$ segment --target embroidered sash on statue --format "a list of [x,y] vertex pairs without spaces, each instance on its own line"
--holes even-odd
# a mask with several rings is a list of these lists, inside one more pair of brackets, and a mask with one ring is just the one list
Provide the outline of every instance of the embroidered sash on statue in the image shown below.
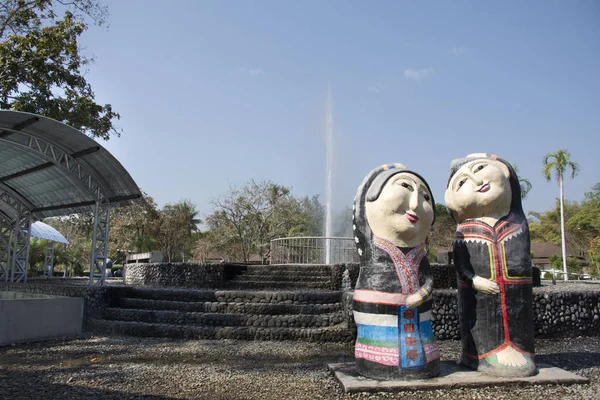
[[426,253],[424,244],[420,244],[409,251],[406,255],[391,242],[387,240],[378,237],[374,237],[374,245],[388,254],[393,261],[401,286],[402,294],[410,294],[415,293],[420,289],[418,273],[419,265]]
[[[399,367],[403,369],[421,369],[426,365],[426,360],[420,336],[420,327],[419,314],[417,309],[410,309],[403,305],[398,308],[398,331],[400,346],[399,363]],[[387,253],[394,263],[395,267],[400,282],[402,294],[408,295],[419,292],[420,287],[419,280],[419,266],[421,261],[425,255],[425,249],[424,244],[417,246],[409,251],[406,255],[391,242],[375,236],[374,241],[374,245]]]

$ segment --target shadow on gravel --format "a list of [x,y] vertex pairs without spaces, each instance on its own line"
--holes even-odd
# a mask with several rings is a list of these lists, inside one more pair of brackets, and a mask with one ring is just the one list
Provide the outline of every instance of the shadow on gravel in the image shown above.
[[577,370],[595,367],[600,367],[600,352],[567,352],[565,353],[558,353],[538,355],[535,356],[536,363],[541,363],[548,364],[567,370]]
[[[134,400],[140,399],[153,400],[173,400],[176,398],[159,395],[148,395],[115,390],[103,390],[89,387],[79,386],[77,380],[67,383],[57,383],[51,382],[51,375],[46,372],[38,371],[31,371],[26,374],[18,373],[4,373],[0,368],[0,386],[2,389],[1,399],[26,399],[30,400],[45,399],[62,399],[77,400],[81,399]],[[111,373],[96,376],[102,376],[101,383],[108,384],[114,379],[120,379],[116,374]]]
[[23,365],[55,366],[61,368],[74,368],[104,364],[143,364],[154,365],[177,364],[200,365],[223,365],[234,366],[240,369],[254,370],[278,366],[278,368],[286,368],[286,364],[294,366],[301,364],[308,365],[319,365],[332,362],[350,362],[354,357],[336,354],[329,354],[301,356],[276,356],[268,354],[245,356],[241,358],[237,356],[225,357],[218,354],[202,355],[204,354],[170,356],[140,355],[132,356],[131,353],[123,354],[112,352],[108,352],[102,355],[90,356],[88,352],[79,351],[76,356],[70,357],[69,352],[59,354],[46,354],[42,357],[31,357],[31,354],[8,355],[0,354],[0,366]]

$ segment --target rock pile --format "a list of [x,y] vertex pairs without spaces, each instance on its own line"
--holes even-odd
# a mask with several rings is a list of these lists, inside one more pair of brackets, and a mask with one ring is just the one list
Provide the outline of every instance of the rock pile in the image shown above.
[[455,290],[436,290],[433,295],[433,304],[431,320],[432,320],[432,328],[436,337],[438,340],[459,339],[460,337],[460,332],[458,312],[458,302]]

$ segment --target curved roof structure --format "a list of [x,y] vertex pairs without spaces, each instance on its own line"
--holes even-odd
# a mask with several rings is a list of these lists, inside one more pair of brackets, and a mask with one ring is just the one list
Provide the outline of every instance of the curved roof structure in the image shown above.
[[40,221],[37,221],[31,224],[31,237],[43,239],[59,243],[69,244],[68,240],[57,230],[51,226]]
[[0,110],[0,214],[14,221],[17,216],[19,208],[23,206],[30,210],[34,219],[39,219],[82,212],[93,211],[96,203],[109,201],[112,206],[131,204],[142,199],[140,190],[130,175],[115,157],[94,140],[78,130],[52,119],[29,113]]

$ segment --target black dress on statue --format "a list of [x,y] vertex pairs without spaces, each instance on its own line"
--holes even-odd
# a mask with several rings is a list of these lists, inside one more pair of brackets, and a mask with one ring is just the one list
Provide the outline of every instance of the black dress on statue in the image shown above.
[[[458,278],[458,295],[462,345],[462,362],[473,369],[504,376],[528,376],[533,374],[536,368],[533,360],[534,350],[534,328],[532,302],[532,267],[530,257],[530,244],[528,227],[526,219],[518,213],[510,213],[491,226],[479,219],[467,219],[458,225],[454,245],[454,257]],[[509,347],[522,354],[526,361],[526,365],[516,366],[509,366],[498,363],[497,353]],[[485,294],[474,289],[472,283],[475,276],[496,282],[500,289],[500,294]]]

